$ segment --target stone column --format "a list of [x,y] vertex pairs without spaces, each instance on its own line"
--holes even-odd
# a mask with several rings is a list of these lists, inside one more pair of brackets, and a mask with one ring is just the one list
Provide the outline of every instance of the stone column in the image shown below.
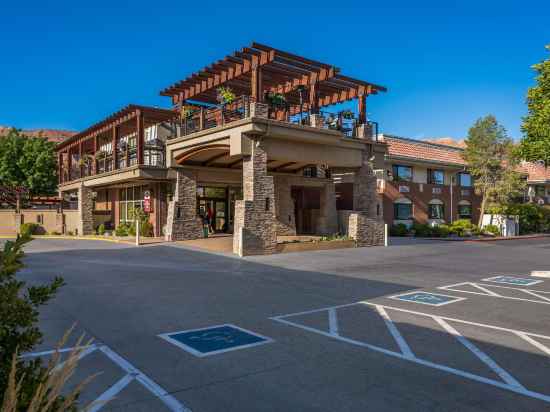
[[334,234],[338,232],[338,220],[336,206],[335,184],[332,182],[326,183],[321,191],[320,204],[320,212],[318,228],[317,230],[319,234],[326,235]]
[[381,217],[377,216],[377,179],[369,158],[370,155],[368,150],[363,150],[363,156],[362,165],[356,172],[354,177],[353,200],[354,212],[350,213],[349,218],[349,227],[348,232],[350,237],[355,239],[357,247],[366,246],[384,245],[384,223]]
[[202,219],[197,215],[197,203],[196,172],[179,168],[176,172],[176,182],[173,200],[169,202],[168,207],[165,240],[170,241],[197,239],[203,237]]
[[275,210],[276,218],[275,222],[277,235],[288,236],[292,236],[296,235],[295,205],[291,195],[291,185],[290,178],[285,176],[277,176],[275,180]]
[[20,232],[23,218],[23,214],[17,211],[16,211],[14,215],[14,225],[16,234],[19,234]]
[[236,201],[235,212],[235,220],[233,244],[233,251],[240,256],[266,254],[274,253],[276,249],[276,233],[273,177],[267,175],[267,154],[261,145],[261,140],[252,139],[251,154],[243,156],[243,200]]
[[56,215],[55,231],[59,233],[60,234],[65,234],[64,215],[62,212],[57,212]]
[[79,220],[77,228],[78,235],[86,235],[93,234],[94,230],[93,225],[93,207],[92,190],[81,183],[78,190],[78,202]]

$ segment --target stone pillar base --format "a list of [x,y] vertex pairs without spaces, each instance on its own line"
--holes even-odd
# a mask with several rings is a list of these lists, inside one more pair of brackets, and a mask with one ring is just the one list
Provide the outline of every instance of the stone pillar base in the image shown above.
[[269,211],[255,209],[255,202],[249,201],[237,200],[235,207],[235,229],[233,237],[233,252],[241,256],[262,255],[275,253],[276,249],[277,238],[275,225],[273,221],[273,213],[270,209]]
[[324,119],[322,115],[318,114],[311,114],[310,117],[310,125],[311,127],[320,128],[318,129],[323,128],[324,124]]
[[204,237],[202,221],[200,217],[194,217],[184,216],[189,214],[187,213],[183,213],[182,209],[186,206],[181,202],[171,201],[168,206],[168,217],[166,226],[165,239],[167,241],[171,241],[192,240]]
[[250,117],[267,118],[268,118],[269,111],[269,107],[268,105],[264,103],[253,102],[251,103],[250,104]]
[[367,213],[363,212],[351,212],[349,215],[349,227],[348,232],[350,237],[355,240],[357,247],[372,246],[384,246],[385,243],[384,234],[385,229],[383,220],[369,218]]
[[373,134],[373,130],[372,125],[368,124],[361,124],[357,126],[356,125],[355,133],[355,137],[357,138],[369,140],[375,140],[376,138]]

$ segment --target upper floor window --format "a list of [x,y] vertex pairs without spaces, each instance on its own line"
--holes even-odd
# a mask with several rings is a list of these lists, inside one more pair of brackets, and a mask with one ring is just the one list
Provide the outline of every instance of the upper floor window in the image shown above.
[[535,192],[536,196],[542,197],[546,196],[546,190],[545,186],[544,186],[539,185],[535,186]]
[[442,170],[428,169],[428,183],[431,184],[443,185],[444,183],[444,171]]
[[462,172],[458,173],[458,182],[459,186],[464,187],[471,187],[472,185],[472,179],[470,174],[466,172]]
[[393,165],[392,169],[394,181],[412,181],[412,167],[408,166],[398,165]]

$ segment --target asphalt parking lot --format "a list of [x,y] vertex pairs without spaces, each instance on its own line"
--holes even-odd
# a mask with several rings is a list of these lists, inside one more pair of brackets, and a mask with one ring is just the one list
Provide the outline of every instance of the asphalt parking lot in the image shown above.
[[243,259],[165,244],[140,247],[94,241],[34,240],[27,248],[26,268],[20,275],[29,282],[43,282],[61,274],[67,283],[55,300],[43,310],[41,324],[46,339],[35,355],[47,357],[59,337],[73,324],[96,341],[82,359],[75,381],[97,371],[103,372],[82,395],[82,403],[97,399],[113,399],[100,410],[133,411],[497,411],[550,411],[550,278],[531,278],[531,270],[550,270],[550,238],[529,240],[477,243],[447,242],[407,242],[386,248],[349,249],[255,257]]

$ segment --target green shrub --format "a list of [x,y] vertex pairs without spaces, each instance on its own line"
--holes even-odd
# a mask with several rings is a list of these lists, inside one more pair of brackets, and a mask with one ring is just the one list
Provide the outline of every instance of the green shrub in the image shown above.
[[73,236],[74,235],[73,231],[68,231],[67,234],[69,236]]
[[133,222],[129,224],[128,225],[127,230],[127,234],[130,236],[135,236],[136,234],[136,226],[134,222]]
[[105,226],[103,223],[99,225],[97,231],[98,235],[104,235],[106,230],[105,231]]
[[119,224],[115,229],[115,235],[118,236],[128,236],[128,230],[129,228],[127,224],[123,223],[121,224]]
[[20,227],[20,234],[23,236],[30,236],[36,234],[38,234],[41,228],[43,230],[41,226],[39,224],[35,223],[23,223]]
[[476,225],[472,224],[470,220],[466,219],[460,219],[453,222],[449,227],[449,232],[458,236],[469,236],[479,234],[479,230]]
[[495,225],[490,224],[483,227],[483,231],[487,233],[491,234],[495,236],[499,236],[501,235],[501,231],[499,227]]
[[402,223],[398,223],[400,224],[395,224],[390,227],[390,236],[404,236],[408,235],[409,231],[406,225]]
[[423,224],[415,223],[412,228],[416,237],[428,237],[432,236],[432,228],[431,226],[427,224]]
[[57,231],[54,231],[50,232],[50,235],[57,235],[55,236],[61,235],[61,233]]
[[449,226],[444,224],[438,224],[440,225],[436,225],[431,228],[431,236],[434,237],[446,237],[450,234]]

